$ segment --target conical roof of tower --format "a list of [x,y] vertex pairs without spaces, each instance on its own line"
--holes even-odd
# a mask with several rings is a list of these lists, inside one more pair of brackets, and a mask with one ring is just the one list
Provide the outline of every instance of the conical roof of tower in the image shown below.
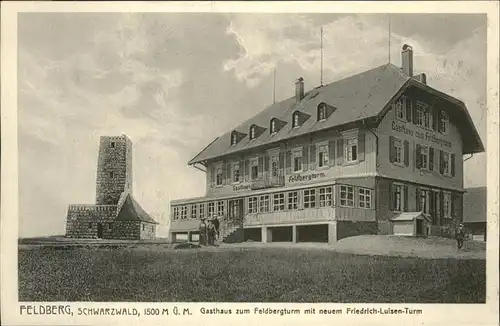
[[150,216],[132,196],[131,194],[127,194],[124,202],[120,209],[118,214],[115,220],[118,221],[140,221],[149,223],[160,224],[150,217]]

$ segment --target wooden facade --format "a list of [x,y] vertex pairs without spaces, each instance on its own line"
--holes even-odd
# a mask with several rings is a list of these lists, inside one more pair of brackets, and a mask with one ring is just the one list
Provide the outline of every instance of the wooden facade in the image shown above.
[[[406,212],[422,212],[426,224],[418,224],[424,231],[396,230],[396,233],[449,236],[456,225],[463,220],[463,154],[485,151],[482,143],[463,103],[427,86],[425,75],[413,76],[413,67],[396,68],[388,65],[351,77],[353,82],[339,81],[337,88],[326,85],[293,99],[286,100],[269,108],[272,113],[257,116],[268,120],[251,120],[243,127],[217,139],[189,163],[194,164],[201,162],[206,169],[206,197],[171,201],[171,232],[173,237],[180,232],[196,232],[200,219],[217,216],[223,223],[223,240],[237,234],[238,241],[254,237],[266,243],[270,239],[291,237],[292,241],[297,241],[300,227],[317,226],[322,238],[327,234],[328,242],[359,234],[395,234],[393,219]],[[412,56],[411,46],[402,51],[402,57]],[[277,118],[276,111],[281,105],[284,109]],[[409,228],[412,223],[403,224],[399,228]],[[345,105],[337,110],[335,103]]]

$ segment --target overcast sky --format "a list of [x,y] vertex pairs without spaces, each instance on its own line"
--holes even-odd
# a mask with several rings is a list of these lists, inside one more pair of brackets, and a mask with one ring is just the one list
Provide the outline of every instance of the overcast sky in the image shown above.
[[[294,95],[294,80],[302,75],[307,89],[320,85],[320,26],[324,27],[324,78],[325,84],[388,62],[388,15],[284,14],[169,14],[25,13],[19,15],[18,27],[19,107],[19,230],[21,237],[64,233],[67,204],[93,203],[95,198],[95,181],[98,139],[102,135],[128,134],[134,145],[134,194],[146,210],[167,220],[170,200],[205,195],[204,173],[186,165],[188,161],[214,138],[259,112],[272,102],[272,71],[276,68],[276,99],[280,100]],[[400,47],[405,43],[413,45],[415,71],[427,73],[429,85],[465,101],[485,145],[486,35],[486,17],[482,15],[407,15],[392,15],[391,62],[400,66]],[[485,185],[485,154],[479,154],[465,163],[465,186]]]

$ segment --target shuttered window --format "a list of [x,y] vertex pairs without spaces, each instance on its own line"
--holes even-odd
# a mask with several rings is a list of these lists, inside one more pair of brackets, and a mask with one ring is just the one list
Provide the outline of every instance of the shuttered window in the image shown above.
[[324,144],[326,145],[321,145],[317,147],[317,157],[318,167],[324,167],[329,165],[329,149],[328,144]]
[[350,139],[346,139],[345,142],[345,154],[346,162],[348,163],[352,163],[357,162],[358,158],[358,139],[356,138],[352,138]]
[[447,192],[443,192],[443,212],[444,216],[442,216],[446,219],[450,219],[452,216],[452,206],[451,201],[452,203],[452,198],[451,193]]
[[302,171],[303,167],[302,160],[303,159],[302,154],[303,156],[303,151],[301,150],[295,150],[293,153],[293,170],[294,172],[298,172]]
[[396,118],[399,120],[405,120],[406,116],[406,98],[407,97],[403,96],[396,101],[395,106],[395,110]]

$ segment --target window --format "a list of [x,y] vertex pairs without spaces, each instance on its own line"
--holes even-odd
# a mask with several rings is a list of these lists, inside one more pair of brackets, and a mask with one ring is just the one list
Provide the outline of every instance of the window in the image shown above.
[[111,232],[112,228],[113,223],[111,222],[109,223],[107,223],[107,228],[109,232],[110,230]]
[[298,193],[297,191],[293,191],[288,193],[288,209],[291,210],[297,210],[298,208]]
[[92,223],[89,223],[88,226],[89,229],[92,229],[93,226]]
[[218,201],[217,204],[217,216],[224,216],[225,212],[225,204],[224,206],[225,202],[223,201]]
[[109,171],[109,176],[111,179],[114,178],[114,173],[112,170],[110,173]]
[[240,182],[240,165],[238,164],[234,164],[233,167],[233,182],[238,183],[236,182]]
[[394,160],[395,158],[395,163],[402,164],[404,164],[404,142],[400,139],[394,139],[394,143],[395,155]]
[[205,207],[204,203],[200,203],[199,206],[199,215],[200,219],[206,217],[204,216],[205,214]]
[[278,174],[279,164],[279,156],[277,155],[272,155],[271,158],[271,173],[272,177],[277,177],[279,173]]
[[285,210],[285,197],[284,193],[278,193],[273,195],[273,211],[281,211]]
[[443,206],[444,218],[446,218],[448,219],[452,217],[451,204],[452,196],[451,198],[451,193],[444,192],[443,195]]
[[319,206],[322,207],[329,207],[333,205],[332,187],[324,187],[319,189]]
[[326,119],[326,105],[323,103],[318,106],[318,121],[322,121]]
[[259,199],[259,209],[260,213],[270,212],[269,211],[270,203],[270,199],[269,195],[261,195]]
[[251,126],[250,131],[250,139],[254,139],[255,137],[256,128],[255,126]]
[[343,206],[350,207],[354,207],[354,188],[351,186],[341,185],[340,188],[340,205]]
[[370,209],[372,207],[371,202],[372,197],[371,190],[369,189],[360,188],[359,191],[359,207],[362,208]]
[[299,127],[299,113],[297,112],[296,111],[293,115],[292,127],[295,128]]
[[302,150],[297,150],[293,152],[293,170],[294,172],[298,172],[302,171]]
[[304,190],[304,208],[315,208],[316,206],[316,194],[315,189],[310,189],[308,190]]
[[329,158],[329,153],[328,146],[326,143],[325,145],[321,145],[317,147],[317,151],[318,159],[317,158],[318,163],[318,167],[323,167],[328,166]]
[[439,118],[439,122],[438,131],[445,134],[447,132],[448,122],[449,121],[447,113],[443,110],[440,110]]
[[142,231],[145,231],[145,224],[142,224]]
[[415,123],[420,126],[427,128],[431,127],[430,126],[430,107],[426,104],[422,102],[418,101],[416,103],[416,119]]
[[352,139],[347,139],[345,142],[345,152],[346,162],[349,163],[356,162],[358,158],[358,142],[357,138],[350,138]]
[[221,186],[223,182],[223,177],[222,168],[217,168],[216,173],[216,184],[217,186]]
[[182,206],[181,209],[181,219],[187,219],[187,206]]
[[211,217],[215,215],[215,203],[213,202],[209,202],[208,205],[208,217]]
[[173,210],[173,220],[178,220],[179,218],[179,207],[174,207]]
[[271,134],[273,134],[277,132],[277,130],[276,119],[272,119],[271,122],[270,130]]
[[250,161],[251,178],[254,179],[252,180],[258,179],[259,175],[258,168],[258,159],[256,158]]
[[110,145],[111,148],[115,148],[115,142],[111,142]]
[[429,204],[429,199],[428,197],[429,191],[425,189],[421,189],[419,195],[419,210],[427,214],[429,213],[429,207],[428,202]]
[[421,146],[420,149],[420,159],[421,169],[428,169],[429,167],[429,148],[425,146]]
[[396,118],[400,120],[405,120],[405,110],[406,98],[404,97],[402,97],[398,99],[395,106]]
[[196,219],[197,217],[197,206],[196,204],[192,204],[191,209],[191,217],[192,219]]
[[393,210],[396,211],[403,211],[403,187],[400,185],[393,185]]
[[445,175],[451,175],[451,163],[450,165],[451,159],[451,153],[446,152],[442,152],[442,158],[441,162],[442,168],[442,174]]
[[237,144],[238,140],[237,134],[234,130],[231,135],[231,145],[233,145],[233,146]]
[[249,197],[248,200],[248,212],[249,214],[253,214],[257,213],[258,197]]

